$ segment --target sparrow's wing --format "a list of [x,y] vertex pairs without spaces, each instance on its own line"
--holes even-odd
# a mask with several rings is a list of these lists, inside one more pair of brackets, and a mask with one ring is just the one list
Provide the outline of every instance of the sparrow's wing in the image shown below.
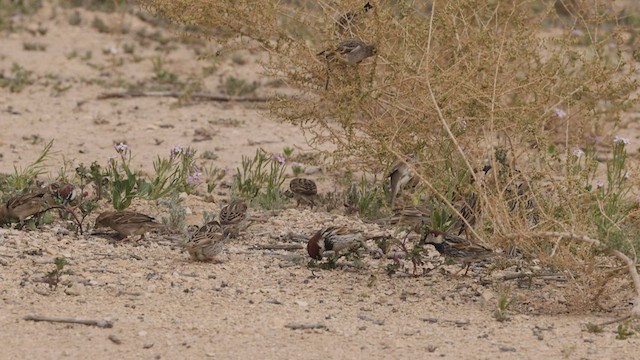
[[122,211],[114,213],[111,217],[111,221],[117,224],[138,224],[151,223],[155,223],[155,219],[152,217],[141,213],[129,211]]

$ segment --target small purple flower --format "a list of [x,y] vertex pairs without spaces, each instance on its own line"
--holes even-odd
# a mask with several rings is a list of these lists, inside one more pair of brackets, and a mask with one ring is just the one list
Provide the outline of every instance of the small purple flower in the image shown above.
[[170,151],[171,157],[175,157],[181,154],[183,150],[183,146],[173,146]]
[[118,143],[120,144],[115,144],[114,147],[117,152],[121,154],[125,154],[128,150],[129,149],[128,145],[123,143]]
[[562,109],[557,107],[554,110],[554,111],[557,117],[562,118],[563,118],[567,117],[567,113]]
[[570,33],[574,36],[580,37],[584,35],[584,32],[581,30],[579,29],[575,29]]
[[627,145],[629,144],[629,140],[626,138],[616,135],[613,140],[614,144],[620,144]]
[[273,157],[273,159],[277,161],[281,164],[284,164],[286,162],[286,158],[280,154],[274,154]]
[[194,168],[192,173],[187,176],[187,180],[186,178],[188,184],[193,186],[198,185],[201,181],[201,174],[198,170],[197,168]]
[[585,155],[584,151],[578,148],[573,148],[572,151],[572,153],[575,157],[580,158],[584,155]]
[[604,183],[600,180],[597,180],[596,183],[596,188],[598,189],[602,189],[604,187]]
[[291,165],[293,167],[299,167],[302,165],[298,162],[292,162]]

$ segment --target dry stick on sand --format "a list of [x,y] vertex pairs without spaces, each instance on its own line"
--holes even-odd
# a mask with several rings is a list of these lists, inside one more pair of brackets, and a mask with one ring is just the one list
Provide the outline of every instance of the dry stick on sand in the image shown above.
[[252,247],[252,249],[257,250],[285,250],[290,251],[299,250],[304,248],[304,246],[300,244],[257,244]]
[[118,91],[114,92],[108,92],[98,95],[97,99],[100,100],[118,98],[150,97],[169,97],[178,98],[187,97],[195,100],[225,102],[267,102],[271,100],[271,98],[257,97],[233,97],[216,95],[205,93],[196,93],[190,94],[168,91]]
[[51,317],[33,314],[28,314],[23,318],[24,320],[37,321],[64,323],[80,324],[82,325],[95,326],[102,328],[113,328],[113,322],[108,320],[77,319],[75,318],[61,318]]
[[[536,232],[528,234],[526,236],[533,237],[554,238],[578,240],[593,245],[602,251],[614,256],[624,263],[632,280],[636,294],[633,307],[630,314],[631,317],[640,317],[640,276],[637,270],[635,261],[631,259],[626,255],[619,251],[614,249],[606,249],[601,241],[587,236],[570,233],[556,232],[548,231],[550,232]],[[522,237],[522,234],[509,234],[503,237],[509,239],[512,239]],[[629,317],[626,317],[621,319],[624,320]]]
[[326,325],[325,325],[321,323],[290,323],[285,325],[285,327],[294,330],[298,330],[317,329],[326,329]]

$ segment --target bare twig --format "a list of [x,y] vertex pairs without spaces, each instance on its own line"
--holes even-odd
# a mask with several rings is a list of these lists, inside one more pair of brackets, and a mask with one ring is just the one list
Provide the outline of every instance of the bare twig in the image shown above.
[[599,327],[601,327],[616,323],[620,322],[625,321],[631,318],[631,315],[627,316],[626,316],[619,318],[617,318],[607,321],[604,322],[596,325]]
[[257,97],[233,97],[216,95],[205,93],[196,93],[188,94],[172,91],[118,91],[114,92],[108,92],[98,95],[97,99],[100,100],[118,98],[152,97],[169,97],[178,98],[187,97],[194,100],[222,102],[267,102],[271,100],[271,98]]
[[317,329],[324,329],[328,328],[324,324],[320,323],[289,323],[285,325],[285,327],[294,330],[298,330]]
[[102,328],[113,328],[113,322],[108,320],[77,319],[75,318],[59,318],[33,314],[28,314],[22,319],[30,321],[43,321],[48,322],[69,323],[78,324],[92,326],[96,326]]
[[252,245],[252,249],[259,250],[283,250],[290,251],[299,250],[304,248],[304,246],[300,244],[257,244],[253,246]]

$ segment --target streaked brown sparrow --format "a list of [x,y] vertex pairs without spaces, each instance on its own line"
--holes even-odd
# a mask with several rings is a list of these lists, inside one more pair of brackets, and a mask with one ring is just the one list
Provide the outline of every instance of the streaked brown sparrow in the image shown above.
[[393,213],[390,217],[376,221],[377,223],[382,224],[405,226],[411,230],[420,233],[423,226],[431,224],[431,216],[432,210],[426,206],[407,206],[393,209]]
[[317,187],[316,183],[312,180],[305,178],[295,178],[290,181],[289,186],[298,206],[302,203],[305,205],[310,205],[311,209],[316,205],[315,201],[317,198]]
[[212,221],[207,223],[190,234],[187,242],[185,246],[192,259],[199,261],[214,261],[224,248],[225,236],[221,225],[216,221]]
[[219,222],[226,236],[230,236],[237,237],[247,218],[247,204],[242,200],[233,200],[221,209],[219,215]]
[[9,222],[13,220],[17,220],[23,225],[25,220],[46,210],[55,204],[54,200],[49,192],[48,192],[41,189],[39,190],[10,198],[5,204],[0,207],[0,222]]
[[374,55],[377,53],[376,45],[371,44],[367,44],[360,40],[351,38],[342,41],[335,47],[321,51],[317,55],[326,59],[327,61],[332,62],[336,61],[350,65],[356,65],[365,59]]
[[95,221],[95,228],[108,227],[116,231],[123,238],[140,235],[142,240],[146,232],[156,229],[166,229],[166,226],[156,222],[154,218],[141,213],[130,211],[108,211],[100,214]]
[[470,264],[493,256],[494,252],[488,248],[464,238],[448,234],[444,232],[436,230],[429,230],[424,232],[421,240],[421,244],[432,244],[439,253],[446,258],[463,263],[466,267],[465,276],[469,268]]

